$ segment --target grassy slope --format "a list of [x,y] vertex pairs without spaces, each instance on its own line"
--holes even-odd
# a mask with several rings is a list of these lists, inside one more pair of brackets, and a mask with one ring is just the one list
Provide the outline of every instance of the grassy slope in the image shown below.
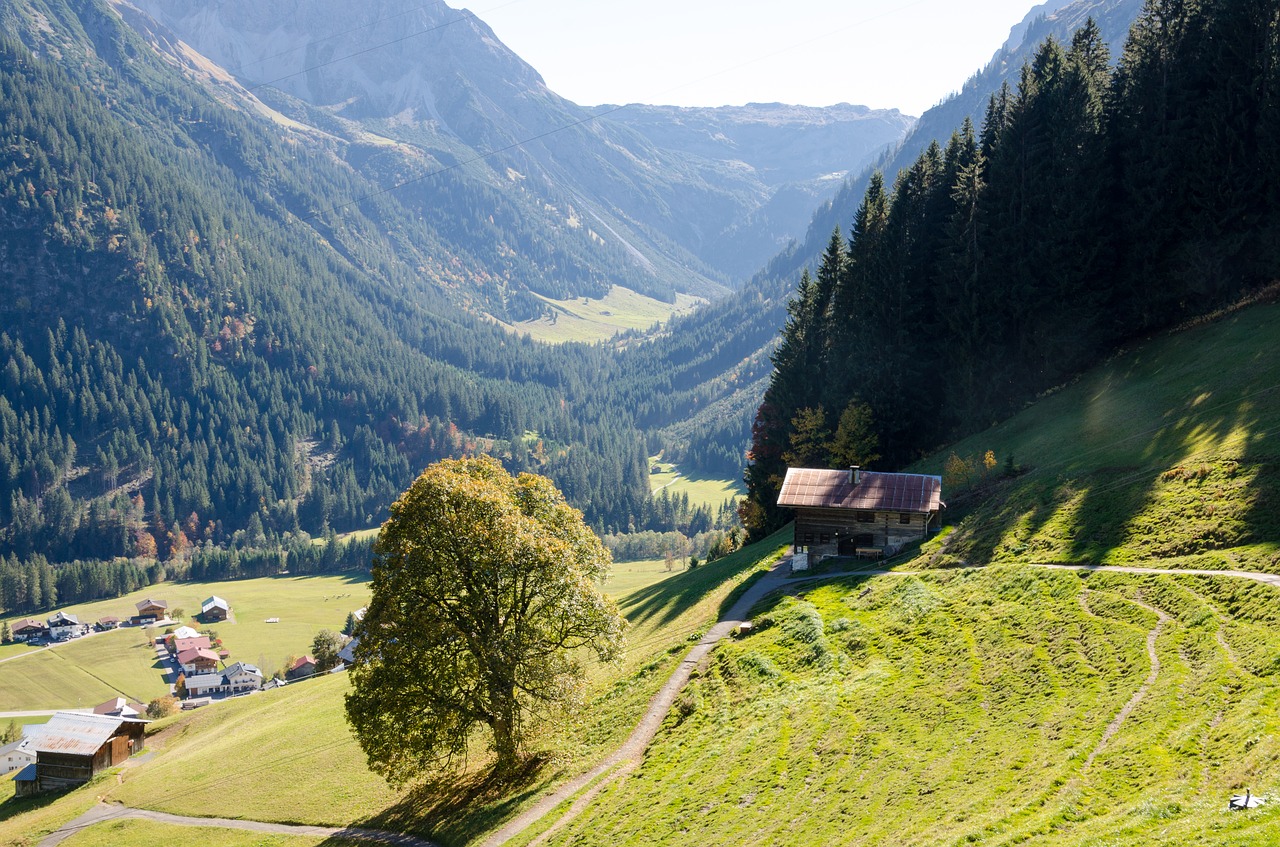
[[[1214,323],[1160,338],[1119,356],[1004,423],[955,445],[954,453],[980,461],[984,452],[992,449],[1000,466],[1010,454],[1030,472],[1014,480],[997,482],[976,497],[951,489],[949,522],[963,518],[947,544],[948,561],[1068,561],[1124,564],[1151,561],[1162,566],[1280,571],[1280,346],[1274,344],[1280,304],[1243,309]],[[942,472],[944,454],[919,466],[932,472]]]
[[[1183,577],[1173,581],[1102,574],[1087,577],[1017,567],[847,581],[814,589],[802,600],[786,598],[765,613],[776,625],[718,650],[708,671],[696,680],[637,772],[609,789],[550,844],[765,844],[769,843],[916,844],[1212,844],[1271,843],[1280,838],[1280,803],[1247,815],[1224,814],[1227,795],[1247,785],[1257,792],[1280,790],[1279,701],[1280,635],[1274,628],[1280,596],[1267,586]],[[1156,643],[1162,671],[1151,689],[1090,767],[1084,765],[1107,725],[1149,673],[1145,638],[1157,619],[1130,598],[1157,605],[1173,616]],[[1237,618],[1229,627],[1219,621],[1231,611]]]
[[[307,653],[314,635],[322,628],[341,630],[348,613],[367,604],[367,578],[361,575],[303,577],[272,577],[237,581],[168,583],[150,587],[125,597],[66,607],[86,622],[111,614],[127,618],[135,602],[148,596],[166,599],[172,608],[183,608],[189,616],[199,611],[201,601],[214,593],[231,602],[236,621],[213,625],[232,658],[261,665],[268,674],[281,666],[289,655]],[[120,693],[143,702],[168,691],[151,650],[140,646],[144,630],[127,628],[33,653],[0,665],[0,710],[31,710],[92,706]],[[279,624],[265,624],[267,617],[280,617]]]
[[584,708],[535,740],[535,748],[551,751],[548,763],[524,789],[510,794],[483,789],[476,778],[484,761],[481,756],[463,777],[396,793],[365,769],[363,756],[344,723],[341,698],[348,681],[341,674],[245,698],[179,717],[148,744],[157,754],[154,760],[125,770],[123,784],[110,790],[110,796],[131,805],[190,815],[237,815],[254,819],[325,824],[355,823],[420,832],[449,844],[467,844],[533,802],[542,790],[580,772],[613,750],[631,730],[648,701],[695,636],[709,625],[733,590],[778,554],[785,541],[780,535],[712,564],[652,581],[619,600],[630,623],[628,654],[619,665],[594,669]]

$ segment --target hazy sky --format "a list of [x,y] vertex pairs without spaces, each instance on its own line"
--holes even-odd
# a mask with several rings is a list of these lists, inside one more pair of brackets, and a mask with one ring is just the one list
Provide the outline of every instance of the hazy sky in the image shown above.
[[502,41],[537,69],[554,91],[582,105],[635,102],[680,105],[728,105],[775,101],[823,106],[845,101],[880,108],[895,107],[916,116],[957,88],[992,57],[1010,31],[1037,2],[1029,0],[661,0],[476,0],[467,7],[490,25]]

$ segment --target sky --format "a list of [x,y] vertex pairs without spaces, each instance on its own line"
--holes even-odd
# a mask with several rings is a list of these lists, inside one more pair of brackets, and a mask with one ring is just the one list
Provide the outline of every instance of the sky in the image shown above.
[[988,62],[1015,26],[1037,3],[1032,0],[644,0],[475,0],[468,8],[492,27],[501,40],[541,73],[551,90],[581,105],[640,103],[692,106],[740,105],[749,102],[781,102],[818,106],[845,102],[879,108],[894,108],[916,116],[960,88],[966,79]]

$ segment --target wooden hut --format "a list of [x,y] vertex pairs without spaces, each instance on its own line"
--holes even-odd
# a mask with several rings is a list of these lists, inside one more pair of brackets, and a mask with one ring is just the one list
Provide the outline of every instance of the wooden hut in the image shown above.
[[97,773],[121,763],[143,748],[145,721],[115,716],[61,712],[54,715],[45,726],[33,745],[36,755],[36,792],[69,788],[88,782]]
[[876,558],[892,554],[906,543],[927,537],[938,513],[946,505],[941,501],[942,481],[937,475],[867,472],[855,467],[844,470],[789,468],[781,490],[777,505],[794,509],[796,514],[794,543],[796,551],[807,553],[813,562],[832,555],[855,555]]

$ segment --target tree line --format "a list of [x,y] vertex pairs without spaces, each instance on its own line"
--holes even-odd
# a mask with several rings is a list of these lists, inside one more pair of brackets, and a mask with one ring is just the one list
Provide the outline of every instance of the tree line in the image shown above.
[[785,520],[775,501],[787,465],[898,467],[1011,413],[1035,394],[1060,384],[1124,343],[1225,304],[1274,279],[1280,270],[1280,147],[1280,3],[1251,0],[1148,0],[1115,67],[1092,20],[1065,45],[1048,39],[1022,71],[1016,89],[1005,86],[991,97],[980,131],[966,121],[944,145],[933,144],[891,184],[875,174],[845,238],[836,230],[815,273],[804,272],[773,359],[775,369],[753,425],[745,522],[757,537]]

